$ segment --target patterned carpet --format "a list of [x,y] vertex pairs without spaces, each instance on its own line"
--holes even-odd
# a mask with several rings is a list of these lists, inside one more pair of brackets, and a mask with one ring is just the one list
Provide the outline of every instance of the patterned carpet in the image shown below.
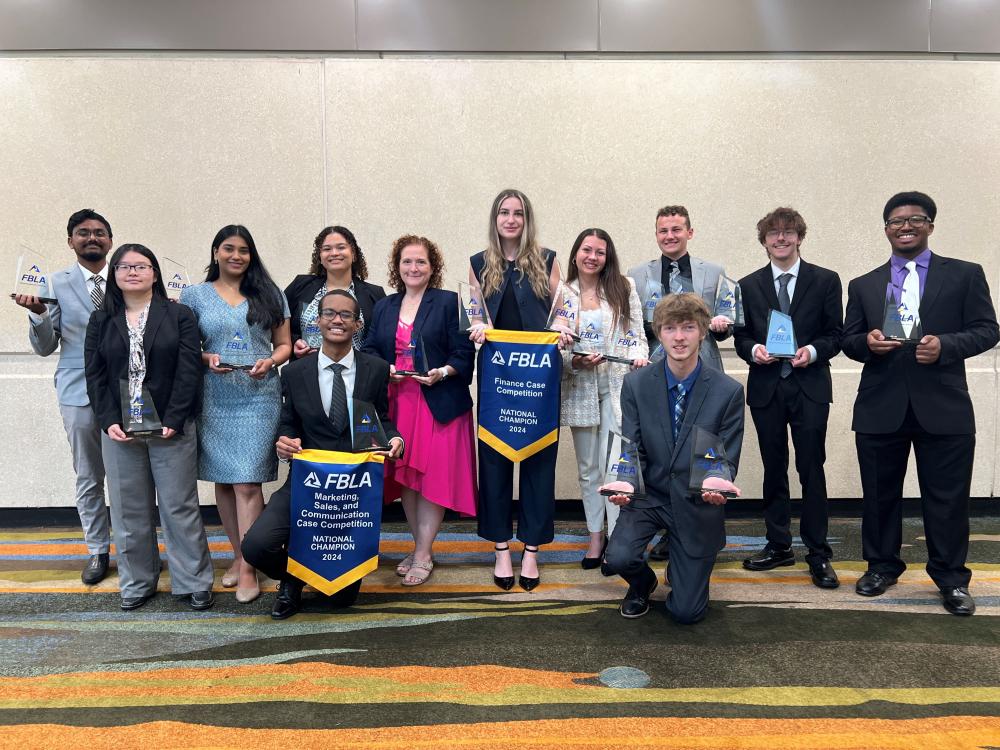
[[[970,560],[978,612],[970,619],[946,614],[920,562],[927,554],[919,520],[906,520],[904,556],[913,564],[894,589],[874,600],[855,596],[852,585],[861,572],[858,519],[834,520],[830,531],[843,587],[829,592],[812,587],[804,563],[768,573],[744,572],[739,560],[763,544],[761,523],[731,520],[728,542],[712,577],[712,608],[705,622],[692,627],[675,626],[663,612],[664,585],[654,593],[654,610],[641,620],[625,621],[616,612],[625,584],[579,568],[586,532],[579,524],[560,522],[557,542],[542,549],[542,585],[533,593],[502,592],[491,584],[489,545],[475,537],[469,524],[449,524],[436,547],[437,567],[426,586],[402,588],[392,568],[409,549],[400,524],[387,524],[382,540],[382,565],[366,580],[356,607],[333,612],[315,595],[300,615],[283,623],[270,621],[271,592],[245,606],[219,586],[216,608],[198,614],[169,596],[168,570],[161,576],[159,596],[136,613],[120,612],[115,577],[89,588],[78,581],[85,553],[78,530],[42,529],[0,532],[0,748],[203,748],[207,747],[396,748],[977,748],[1000,747],[1000,518],[974,518]],[[210,543],[219,577],[228,564],[221,530],[212,527]]]

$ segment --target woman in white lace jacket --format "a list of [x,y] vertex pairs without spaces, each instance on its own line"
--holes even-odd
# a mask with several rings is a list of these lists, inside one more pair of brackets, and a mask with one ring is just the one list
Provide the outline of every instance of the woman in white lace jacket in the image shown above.
[[[572,247],[566,285],[579,299],[576,332],[581,338],[572,351],[564,350],[561,424],[571,428],[578,465],[579,479],[590,539],[588,550],[580,564],[585,570],[601,566],[606,539],[604,529],[607,518],[607,538],[612,533],[620,509],[599,494],[598,489],[603,482],[607,435],[610,430],[621,431],[620,395],[624,376],[629,370],[647,365],[648,345],[643,332],[642,308],[633,281],[621,273],[612,238],[603,229],[589,228],[580,233]],[[609,361],[609,357],[627,361]]]

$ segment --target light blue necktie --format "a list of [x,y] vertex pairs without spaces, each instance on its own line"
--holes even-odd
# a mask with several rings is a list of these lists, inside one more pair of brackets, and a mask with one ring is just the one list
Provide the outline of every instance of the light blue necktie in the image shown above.
[[674,392],[674,403],[673,414],[674,418],[672,428],[673,438],[676,443],[683,422],[686,397],[687,393],[682,383],[678,383],[671,388]]

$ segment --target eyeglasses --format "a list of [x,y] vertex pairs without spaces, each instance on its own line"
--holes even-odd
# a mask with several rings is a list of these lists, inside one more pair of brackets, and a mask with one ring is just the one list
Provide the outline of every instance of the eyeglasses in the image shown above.
[[912,228],[921,228],[927,224],[932,222],[927,215],[916,215],[891,219],[885,222],[885,227],[893,229],[900,229],[908,222]]
[[772,240],[777,238],[782,235],[786,238],[792,239],[798,237],[798,231],[794,229],[776,229],[767,231],[765,235],[766,239]]
[[105,239],[109,236],[106,230],[100,229],[95,230],[81,229],[74,230],[74,235],[82,239],[88,239],[92,237],[96,239]]
[[319,316],[325,320],[332,320],[338,317],[346,323],[352,322],[359,317],[356,313],[349,311],[340,311],[328,308],[325,308],[319,311]]
[[152,265],[141,263],[135,264],[117,264],[113,266],[116,273],[125,274],[130,271],[134,271],[139,274],[145,274],[153,269]]

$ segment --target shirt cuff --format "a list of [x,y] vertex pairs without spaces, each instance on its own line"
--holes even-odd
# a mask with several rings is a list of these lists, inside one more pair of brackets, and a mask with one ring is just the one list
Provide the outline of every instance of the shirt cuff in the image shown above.
[[32,324],[37,326],[47,320],[49,316],[48,309],[46,309],[44,313],[38,314],[32,311],[28,311],[29,320]]
[[756,356],[757,350],[764,346],[758,343],[754,344],[751,350],[751,360],[756,361]]
[[806,348],[809,352],[810,356],[809,363],[815,362],[817,355],[816,348],[812,345],[807,345]]

